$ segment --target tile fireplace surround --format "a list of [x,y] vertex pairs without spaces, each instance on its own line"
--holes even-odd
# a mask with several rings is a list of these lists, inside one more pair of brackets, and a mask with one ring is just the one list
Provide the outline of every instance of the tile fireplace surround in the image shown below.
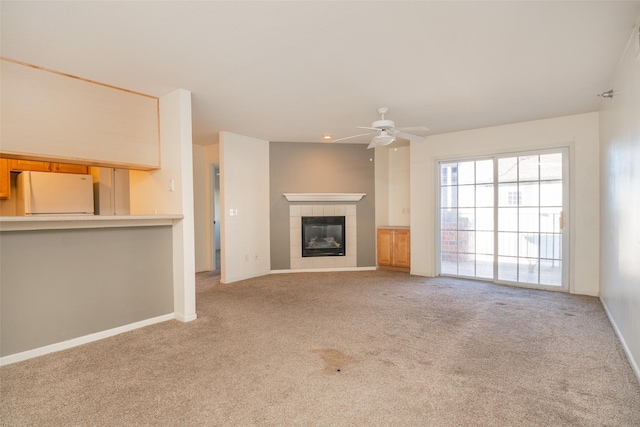
[[[322,205],[289,205],[290,233],[290,270],[298,270],[329,269],[354,268],[357,266],[357,241],[356,204],[326,204]],[[345,222],[346,256],[309,257],[302,257],[302,239],[301,218],[304,216],[345,216]]]

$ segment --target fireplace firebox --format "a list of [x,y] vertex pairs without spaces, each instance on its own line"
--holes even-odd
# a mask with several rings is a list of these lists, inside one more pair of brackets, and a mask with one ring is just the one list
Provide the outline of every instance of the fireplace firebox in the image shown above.
[[302,217],[302,257],[337,256],[345,256],[346,252],[345,247],[345,216],[319,216],[317,217]]

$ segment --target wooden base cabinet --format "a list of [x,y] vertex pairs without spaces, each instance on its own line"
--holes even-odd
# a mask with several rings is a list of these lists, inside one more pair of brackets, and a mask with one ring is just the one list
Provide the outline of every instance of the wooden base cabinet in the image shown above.
[[387,269],[403,271],[410,271],[410,229],[383,228],[377,229],[377,258],[378,266],[383,269]]

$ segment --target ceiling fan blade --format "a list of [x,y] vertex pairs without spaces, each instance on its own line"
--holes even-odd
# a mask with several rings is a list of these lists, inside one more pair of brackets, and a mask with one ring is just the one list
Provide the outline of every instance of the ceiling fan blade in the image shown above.
[[330,142],[336,142],[359,137],[373,134],[371,133],[363,133],[365,134],[360,134],[347,137],[336,139],[334,139]]
[[417,126],[413,127],[409,127],[395,128],[400,131],[415,132],[425,132],[431,130],[425,126]]
[[412,142],[420,142],[425,140],[425,137],[402,132],[396,130],[393,135],[400,138],[406,139]]
[[377,131],[381,130],[380,128],[368,127],[360,126],[356,126],[356,128],[361,129],[367,129]]
[[373,141],[371,141],[367,148],[367,149],[371,149],[377,147],[377,144]]

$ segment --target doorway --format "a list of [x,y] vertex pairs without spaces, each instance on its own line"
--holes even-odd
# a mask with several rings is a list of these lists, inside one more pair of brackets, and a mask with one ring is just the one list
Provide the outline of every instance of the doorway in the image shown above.
[[568,230],[566,222],[568,207],[568,153],[566,149],[532,152],[496,156],[479,159],[439,162],[439,185],[438,266],[440,275],[475,278],[510,284],[559,290],[568,290],[568,244]]
[[220,271],[221,267],[220,249],[220,168],[219,164],[210,164],[210,179],[211,197],[210,216],[212,224],[210,226],[211,258],[210,262],[211,264],[212,270]]

